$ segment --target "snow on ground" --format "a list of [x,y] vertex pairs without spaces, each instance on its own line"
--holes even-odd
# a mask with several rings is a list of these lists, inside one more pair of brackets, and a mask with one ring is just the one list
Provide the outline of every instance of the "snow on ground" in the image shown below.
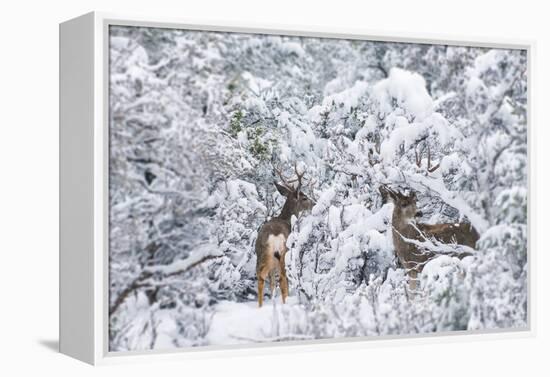
[[230,301],[222,301],[216,307],[216,311],[213,318],[207,340],[209,344],[221,345],[236,344],[249,344],[252,342],[257,342],[272,341],[273,326],[278,323],[284,315],[283,311],[291,306],[298,305],[297,297],[288,297],[286,304],[282,304],[281,297],[277,296],[274,300],[265,298],[263,307],[259,308],[256,301],[238,303]]

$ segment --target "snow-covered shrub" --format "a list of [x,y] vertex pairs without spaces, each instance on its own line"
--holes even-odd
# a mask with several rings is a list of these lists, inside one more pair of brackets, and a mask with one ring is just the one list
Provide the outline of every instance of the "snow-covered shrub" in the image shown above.
[[524,327],[526,323],[528,306],[527,299],[527,229],[525,225],[519,224],[515,225],[498,225],[491,228],[484,234],[479,242],[480,252],[470,266],[467,272],[466,286],[470,296],[470,316],[468,324],[468,329],[483,329]]

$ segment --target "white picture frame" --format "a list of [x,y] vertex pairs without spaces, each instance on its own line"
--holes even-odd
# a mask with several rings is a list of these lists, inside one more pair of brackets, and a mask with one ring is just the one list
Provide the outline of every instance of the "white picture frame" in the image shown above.
[[[222,22],[203,24],[184,20],[141,17],[93,12],[60,24],[60,352],[91,364],[107,364],[141,360],[195,358],[258,354],[269,352],[288,353],[298,350],[304,351],[379,346],[391,344],[419,344],[429,342],[476,340],[486,338],[503,338],[535,336],[534,282],[536,252],[533,248],[533,182],[532,103],[530,99],[532,75],[532,58],[535,46],[533,41],[501,39],[467,38],[409,33],[391,33],[341,29],[324,29],[301,26],[259,25]],[[514,49],[526,49],[528,58],[528,102],[529,194],[528,209],[529,225],[528,255],[529,261],[528,288],[528,327],[517,330],[479,331],[456,334],[448,332],[430,335],[332,339],[240,346],[214,346],[142,352],[108,352],[108,87],[108,28],[112,25],[155,27],[195,30],[270,34],[416,43],[431,43]]]

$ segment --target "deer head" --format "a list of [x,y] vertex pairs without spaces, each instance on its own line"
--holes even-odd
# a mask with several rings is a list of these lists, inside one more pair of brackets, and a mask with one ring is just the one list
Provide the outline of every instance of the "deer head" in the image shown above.
[[394,221],[407,223],[417,217],[422,216],[421,212],[417,210],[417,201],[416,192],[411,190],[411,192],[407,195],[398,192],[382,184],[379,189],[384,202],[391,200],[394,204]]
[[274,182],[274,184],[280,194],[286,197],[286,201],[283,207],[283,209],[279,218],[290,219],[292,215],[298,216],[303,211],[308,211],[314,206],[315,202],[311,199],[302,191],[303,185],[303,178],[305,171],[301,173],[297,170],[297,166],[295,163],[294,167],[296,178],[292,179],[286,178],[278,167],[275,171],[283,183]]

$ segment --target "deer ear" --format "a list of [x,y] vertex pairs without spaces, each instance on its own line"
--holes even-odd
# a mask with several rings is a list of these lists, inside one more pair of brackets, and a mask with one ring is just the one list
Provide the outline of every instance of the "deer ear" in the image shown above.
[[380,186],[379,189],[379,191],[382,197],[382,200],[384,204],[388,202],[389,199],[396,200],[395,193],[390,190],[385,186]]
[[274,182],[274,184],[276,187],[279,193],[284,196],[288,196],[290,194],[290,190],[284,186],[279,184],[276,182]]

